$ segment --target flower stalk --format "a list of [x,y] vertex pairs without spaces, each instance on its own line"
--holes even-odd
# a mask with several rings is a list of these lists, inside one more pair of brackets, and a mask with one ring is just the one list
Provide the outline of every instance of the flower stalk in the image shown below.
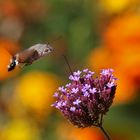
[[103,127],[104,126],[100,125],[98,126],[106,138],[107,140],[111,140],[111,139],[109,135]]
[[100,119],[100,121],[97,126],[101,131],[104,135],[107,140],[111,140],[110,136],[109,135],[106,131],[103,126],[103,114],[101,114]]

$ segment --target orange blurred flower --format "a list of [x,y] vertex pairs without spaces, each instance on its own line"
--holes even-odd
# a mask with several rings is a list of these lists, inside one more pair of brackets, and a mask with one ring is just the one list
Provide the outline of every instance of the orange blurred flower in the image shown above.
[[70,134],[70,140],[75,138],[76,136],[76,140],[89,140],[93,139],[100,140],[104,140],[104,138],[102,134],[101,134],[97,128],[86,128],[82,130],[83,129],[74,128]]
[[74,140],[72,139],[77,140],[104,140],[104,136],[103,135],[98,128],[86,128],[82,129],[73,127],[68,124],[66,124],[62,123],[60,126],[59,128],[58,126],[58,131],[57,131],[59,138],[58,140]]
[[[55,135],[58,135],[58,140],[106,140],[105,136],[104,135],[99,128],[95,127],[91,127],[85,128],[83,129],[74,127],[71,125],[67,123],[60,123],[60,124],[57,129],[57,134]],[[121,140],[119,139],[128,140],[132,140],[132,138],[130,134],[129,136],[126,134],[122,134],[114,131],[114,130],[110,131],[112,132],[111,135],[110,135],[113,140]]]
[[5,16],[15,16],[19,15],[19,9],[15,3],[14,0],[2,0],[0,3],[0,12]]
[[56,89],[58,85],[59,81],[57,76],[51,73],[44,72],[38,71],[32,71],[30,72],[29,72],[20,77],[15,88],[15,94],[17,97],[27,109],[27,110],[32,111],[37,114],[38,117],[44,116],[44,114],[47,114],[50,110],[50,106],[53,100],[52,95]]
[[47,5],[44,5],[43,1],[39,0],[19,0],[21,1],[17,0],[4,0],[0,2],[0,12],[1,12],[3,16],[8,17],[15,16],[21,19],[28,20],[33,21],[31,20],[36,20],[41,17],[43,17],[41,16],[47,13],[45,13],[48,8]]
[[112,21],[111,22],[109,26],[104,34],[104,39],[106,46],[107,47],[115,51],[120,51],[118,52],[126,51],[123,49],[129,49],[130,47],[132,51],[133,49],[131,48],[139,48],[139,49],[140,52],[140,47],[139,47],[140,43],[140,15],[136,14],[128,14],[130,15],[125,15],[117,18]]
[[110,26],[107,29],[104,35],[104,38],[106,47],[114,51],[114,54],[116,54],[117,58],[121,64],[124,70],[125,74],[128,77],[136,84],[139,85],[140,81],[140,70],[139,72],[140,66],[140,25],[140,15],[136,14],[132,14],[130,15],[126,15],[119,18],[117,18],[111,22]]
[[[136,97],[135,88],[136,88],[135,84],[130,76],[130,75],[129,71],[126,71],[126,67],[124,65],[125,62],[123,62],[124,58],[121,58],[125,56],[123,55],[122,54],[120,59],[120,57],[121,56],[116,53],[114,53],[110,50],[104,47],[101,47],[97,48],[91,52],[88,59],[88,63],[91,69],[98,71],[101,69],[106,68],[113,68],[115,71],[115,76],[118,77],[117,84],[118,85],[117,88],[115,97],[114,102],[117,103],[124,103],[129,101],[135,98]],[[129,57],[128,55],[127,57]],[[125,59],[127,59],[126,57]]]
[[10,58],[11,60],[13,54],[15,54],[15,51],[16,53],[18,49],[19,51],[19,48],[17,44],[16,43],[9,40],[8,39],[0,38],[0,58],[1,56],[0,63],[0,81],[3,80],[7,79],[7,78],[12,76],[16,74],[17,72],[17,70],[11,71],[13,72],[8,72],[7,67],[10,61]]
[[0,64],[0,80],[3,80],[10,76],[11,76],[12,73],[9,73],[7,69],[7,67],[10,61],[11,57],[10,53],[5,49],[4,48],[0,48],[0,57],[1,55]]
[[92,51],[89,57],[89,65],[90,65],[92,69],[98,69],[108,67],[115,69],[116,75],[119,79],[118,80],[118,87],[116,92],[117,92],[115,100],[118,102],[125,102],[134,99],[136,96],[136,91],[139,87],[140,83],[140,70],[139,72],[140,66],[140,17],[137,13],[136,15],[133,14],[129,15],[126,15],[115,19],[111,22],[103,36],[104,43],[103,46]]
[[37,20],[45,14],[45,18],[47,13],[46,12],[48,9],[48,5],[41,0],[29,0],[31,1],[27,0],[16,0],[17,6],[20,10],[22,18],[25,18],[25,20],[33,21],[31,20]]

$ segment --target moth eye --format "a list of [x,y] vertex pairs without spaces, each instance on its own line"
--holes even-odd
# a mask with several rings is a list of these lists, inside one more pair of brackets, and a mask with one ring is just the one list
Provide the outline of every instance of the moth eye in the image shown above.
[[50,50],[46,49],[45,52],[48,52]]

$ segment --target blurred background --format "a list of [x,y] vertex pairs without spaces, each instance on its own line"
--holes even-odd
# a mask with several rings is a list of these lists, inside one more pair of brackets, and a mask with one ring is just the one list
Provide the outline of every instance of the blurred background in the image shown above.
[[[103,68],[113,68],[115,71],[115,76],[118,77],[118,83],[116,95],[114,102],[110,110],[104,118],[104,126],[110,134],[113,140],[140,140],[140,66],[140,0],[19,0],[0,0],[0,140],[105,140],[100,131],[96,128],[79,129],[71,125],[57,110],[50,106],[54,101],[52,96],[57,87],[62,85],[68,82],[68,76],[70,73],[67,65],[62,55],[66,55],[73,71],[88,68],[98,73]],[[15,53],[25,49],[37,43],[44,43],[49,42],[54,48],[54,52],[46,57],[35,62],[30,66],[22,68],[23,69],[17,68],[9,73],[7,70],[7,66],[9,63],[11,58]]]

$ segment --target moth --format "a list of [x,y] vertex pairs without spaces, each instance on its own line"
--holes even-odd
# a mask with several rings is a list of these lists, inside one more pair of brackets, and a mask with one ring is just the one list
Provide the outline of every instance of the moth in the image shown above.
[[25,50],[18,53],[14,55],[10,61],[9,65],[8,66],[8,71],[10,71],[14,70],[17,65],[21,65],[25,66],[30,65],[35,61],[42,57],[46,56],[47,55],[53,51],[53,48],[48,44],[36,44],[32,46]]

